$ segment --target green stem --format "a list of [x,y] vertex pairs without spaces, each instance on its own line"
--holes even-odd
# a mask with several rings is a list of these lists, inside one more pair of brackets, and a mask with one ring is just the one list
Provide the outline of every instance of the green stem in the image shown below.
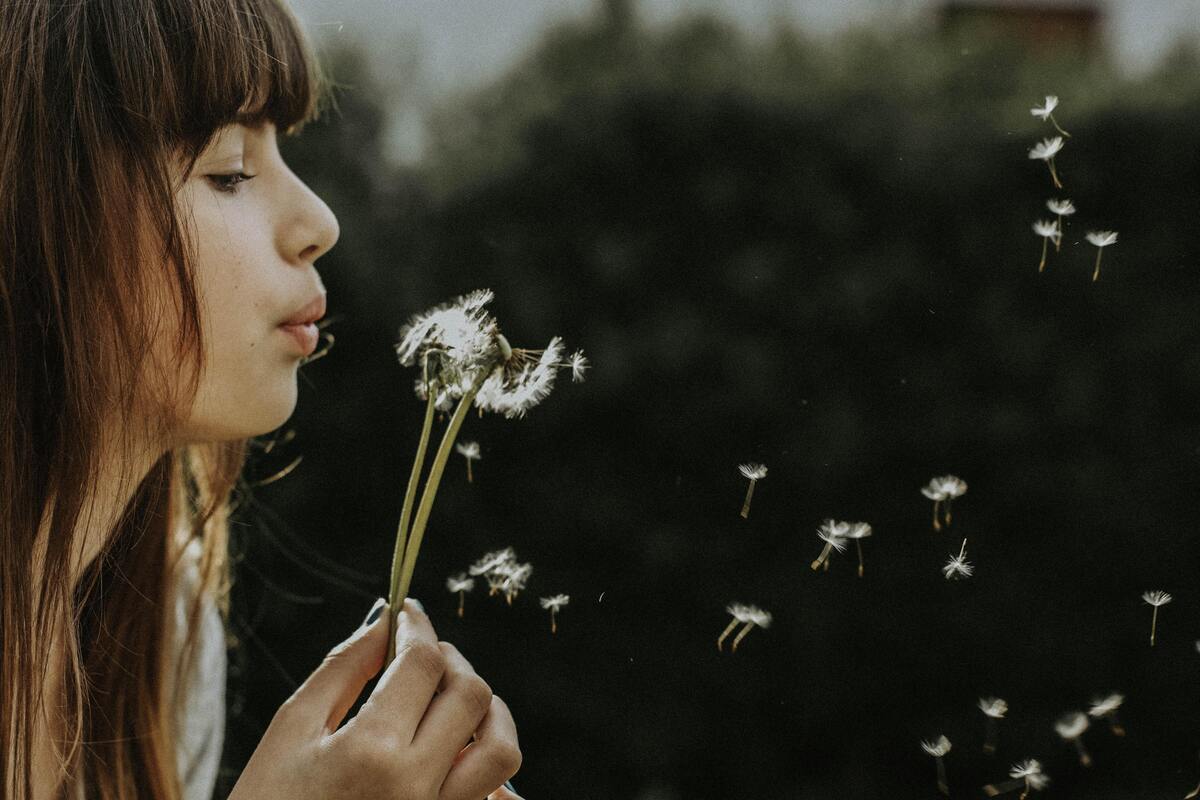
[[385,664],[390,662],[395,649],[395,628],[394,621],[400,610],[397,604],[397,599],[402,602],[403,597],[396,598],[403,568],[403,560],[406,548],[410,521],[421,470],[423,466],[430,436],[437,389],[436,382],[431,382],[427,389],[428,398],[421,435],[406,491],[398,526],[389,585],[389,631],[387,653]]
[[394,597],[396,603],[402,603],[410,587],[417,556],[445,466],[467,412],[475,396],[487,375],[488,371],[483,371],[473,387],[461,399],[445,431],[441,442],[434,458],[407,542],[399,588]]

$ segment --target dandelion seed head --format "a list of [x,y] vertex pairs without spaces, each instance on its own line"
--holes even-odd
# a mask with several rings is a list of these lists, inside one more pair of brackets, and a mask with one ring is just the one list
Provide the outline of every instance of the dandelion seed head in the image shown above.
[[1035,759],[1029,759],[1013,765],[1008,773],[1011,778],[1024,779],[1030,788],[1040,790],[1049,784],[1049,777],[1042,772],[1042,767],[1039,761]]
[[469,573],[474,576],[494,573],[502,565],[515,561],[516,555],[512,547],[507,547],[501,550],[488,552],[469,568]]
[[948,561],[942,568],[943,574],[947,580],[968,577],[972,576],[974,569],[973,565],[964,556],[956,555],[951,555]]
[[1070,199],[1065,200],[1049,199],[1047,202],[1047,208],[1053,213],[1060,216],[1072,215],[1076,210]]
[[1161,606],[1171,602],[1173,598],[1169,593],[1159,590],[1154,591],[1147,591],[1142,594],[1143,601],[1155,607]]
[[870,524],[863,522],[855,522],[849,524],[846,531],[843,536],[849,539],[861,539],[869,537],[873,535],[873,530]]
[[1036,107],[1030,109],[1032,115],[1038,117],[1044,121],[1046,120],[1057,106],[1059,102],[1057,96],[1049,95],[1045,97],[1044,106]]
[[470,591],[474,588],[475,582],[473,578],[469,577],[464,573],[447,578],[446,587],[449,592],[463,592]]
[[726,607],[726,611],[732,615],[738,622],[745,623],[752,623],[764,628],[769,627],[772,620],[772,615],[756,606],[740,603],[731,603]]
[[569,364],[571,369],[573,382],[583,382],[586,370],[590,368],[590,364],[581,350],[577,350],[571,357]]
[[847,546],[846,541],[847,536],[851,529],[851,523],[827,519],[818,527],[817,534],[818,538],[827,543],[839,552],[844,552]]
[[1057,239],[1060,234],[1058,226],[1056,221],[1048,221],[1039,219],[1033,223],[1033,229],[1037,235],[1046,238],[1050,238]]
[[929,499],[933,500],[942,501],[955,498],[967,492],[967,483],[954,475],[945,475],[932,478],[926,486],[921,489],[922,494]]
[[1029,154],[1029,159],[1036,159],[1048,161],[1063,149],[1064,141],[1061,135],[1043,139],[1043,140],[1030,149]]
[[1097,718],[1109,715],[1116,711],[1122,705],[1124,698],[1123,694],[1113,693],[1107,697],[1094,699],[1092,704],[1087,713],[1091,716]]
[[541,402],[553,390],[557,369],[570,364],[560,361],[563,346],[561,337],[555,336],[543,351],[509,348],[512,354],[492,371],[482,384],[475,398],[475,405],[482,410],[503,414],[507,418],[524,417],[527,411]]
[[1091,231],[1086,234],[1087,241],[1097,247],[1103,248],[1116,242],[1118,237],[1118,233],[1114,231]]
[[543,597],[538,599],[542,609],[552,609],[556,611],[563,606],[569,604],[569,595],[565,594],[560,594],[549,597]]
[[932,742],[924,740],[921,742],[921,746],[924,751],[931,756],[940,758],[950,752],[952,746],[950,741],[945,735],[941,735],[936,741]]
[[481,451],[479,443],[475,441],[455,443],[455,450],[469,460],[477,460],[481,459]]
[[462,396],[461,385],[470,383],[480,370],[495,362],[499,353],[497,343],[498,327],[496,321],[483,307],[494,298],[491,290],[477,290],[413,316],[399,330],[395,351],[401,365],[430,364],[438,380],[456,396]]
[[985,715],[992,718],[999,719],[1004,717],[1008,709],[1008,705],[1006,701],[1002,699],[993,697],[987,698],[980,698],[978,702],[978,706]]
[[[435,398],[434,406],[436,410],[444,412],[453,408],[453,404],[455,394],[453,388],[440,383],[438,383]],[[418,399],[424,401],[428,399],[428,395],[426,387],[426,383],[423,378],[417,377],[414,382],[414,392]]]
[[1055,730],[1064,740],[1072,740],[1077,738],[1085,732],[1090,724],[1087,715],[1081,712],[1071,712],[1060,718],[1055,724]]
[[738,468],[740,473],[745,477],[751,480],[758,480],[766,477],[768,469],[764,464],[752,463],[741,464]]

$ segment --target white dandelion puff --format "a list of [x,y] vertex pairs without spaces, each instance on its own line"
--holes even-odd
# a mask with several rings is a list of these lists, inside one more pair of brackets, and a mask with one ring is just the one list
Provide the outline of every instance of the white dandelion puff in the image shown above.
[[825,543],[820,555],[812,562],[811,566],[813,570],[823,567],[828,571],[828,559],[832,551],[844,552],[848,535],[851,529],[851,523],[826,519],[817,530],[817,537]]
[[942,524],[939,520],[939,511],[944,503],[944,518],[946,526],[952,523],[951,501],[967,492],[967,483],[954,475],[945,475],[932,478],[926,486],[921,488],[921,493],[926,497],[934,501],[933,512],[933,530],[937,531],[941,530]]
[[573,382],[583,382],[586,370],[590,369],[590,363],[581,350],[577,350],[572,355],[569,364],[572,374],[572,378]]
[[935,758],[937,767],[937,785],[940,792],[945,795],[949,796],[949,788],[943,758],[951,749],[951,742],[945,735],[941,735],[936,741],[921,741],[921,746],[925,753]]
[[1059,718],[1055,724],[1055,730],[1061,738],[1072,743],[1077,751],[1081,765],[1087,767],[1091,765],[1092,761],[1082,742],[1082,735],[1088,728],[1090,724],[1087,715],[1081,712],[1071,712]]
[[475,583],[474,579],[468,576],[464,573],[460,573],[447,579],[446,586],[448,591],[459,594],[459,604],[457,613],[459,618],[462,618],[464,614],[465,592],[473,590]]
[[998,727],[997,720],[1004,718],[1008,709],[1008,703],[999,697],[979,698],[978,706],[985,715],[986,721],[985,742],[982,750],[987,754],[992,754],[996,751],[998,739]]
[[1061,128],[1054,118],[1052,113],[1059,103],[1057,96],[1049,95],[1045,97],[1044,105],[1040,107],[1036,107],[1029,109],[1032,115],[1039,118],[1044,121],[1049,120],[1054,126],[1057,131],[1064,136],[1069,138],[1070,134]]
[[1112,693],[1106,697],[1094,699],[1092,704],[1087,713],[1094,718],[1108,720],[1112,733],[1117,736],[1125,736],[1125,731],[1118,718],[1118,711],[1124,700],[1124,696],[1119,693]]
[[1033,223],[1033,230],[1038,236],[1043,238],[1043,243],[1041,255],[1041,259],[1039,263],[1038,271],[1042,272],[1045,266],[1049,241],[1054,240],[1057,250],[1061,237],[1061,232],[1057,223],[1039,219]]
[[951,555],[948,561],[942,568],[946,580],[970,577],[973,573],[974,569],[973,565],[965,559],[965,545],[967,540],[964,538],[959,554],[957,556]]
[[855,522],[850,525],[844,536],[854,541],[856,547],[858,558],[858,577],[863,577],[864,571],[863,552],[862,554],[861,539],[873,536],[873,531],[872,526],[864,522]]
[[984,786],[985,793],[989,796],[995,796],[1023,787],[1024,790],[1020,796],[1023,800],[1031,791],[1044,789],[1049,784],[1049,777],[1045,775],[1040,762],[1035,759],[1028,759],[1011,766],[1008,775],[1015,780],[996,786]]
[[1172,601],[1172,596],[1167,592],[1155,590],[1157,591],[1147,591],[1142,594],[1142,600],[1152,606],[1154,610],[1152,616],[1152,627],[1150,637],[1150,644],[1154,647],[1155,641],[1157,616],[1159,607],[1167,604]]
[[738,469],[741,474],[749,480],[749,484],[742,508],[740,514],[743,518],[748,518],[752,496],[756,482],[767,475],[767,466],[757,463],[747,463],[739,465]]
[[472,465],[473,460],[481,460],[481,451],[479,443],[474,441],[462,442],[455,445],[456,452],[463,456],[466,461],[468,482],[473,482]]
[[731,614],[733,618],[717,640],[717,648],[721,652],[724,639],[740,624],[745,625],[734,639],[731,645],[731,652],[735,652],[740,642],[753,627],[768,628],[772,621],[772,615],[756,606],[739,603],[731,603],[726,608],[727,613]]
[[1093,282],[1098,280],[1100,273],[1100,266],[1102,253],[1104,248],[1116,242],[1118,237],[1118,233],[1114,231],[1091,231],[1086,234],[1087,241],[1097,247],[1097,257],[1094,269],[1093,278]]
[[539,598],[539,602],[542,608],[550,610],[551,614],[551,628],[552,634],[556,632],[556,614],[561,607],[569,603],[569,595],[565,594],[558,594],[553,596]]
[[516,555],[512,547],[507,547],[501,550],[488,552],[473,564],[468,571],[473,576],[484,575],[495,571],[500,565],[515,561]]
[[1028,156],[1034,160],[1042,160],[1047,163],[1055,188],[1063,188],[1057,174],[1054,162],[1054,156],[1062,150],[1064,143],[1062,136],[1055,136],[1043,140],[1030,149]]

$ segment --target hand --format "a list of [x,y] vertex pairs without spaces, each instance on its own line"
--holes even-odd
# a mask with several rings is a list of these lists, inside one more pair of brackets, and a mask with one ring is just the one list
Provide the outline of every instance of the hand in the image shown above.
[[520,768],[521,758],[514,721],[505,703],[494,694],[454,645],[439,641],[427,616],[409,599],[397,615],[396,656],[354,718],[340,726],[350,708],[384,663],[388,627],[382,616],[334,648],[315,671],[279,709],[231,793],[230,800],[327,800],[338,797],[353,797],[357,800],[478,800],[486,795],[507,800],[518,797],[500,786]]
[[508,784],[502,786],[488,796],[486,800],[523,800],[523,798],[507,787],[512,785]]

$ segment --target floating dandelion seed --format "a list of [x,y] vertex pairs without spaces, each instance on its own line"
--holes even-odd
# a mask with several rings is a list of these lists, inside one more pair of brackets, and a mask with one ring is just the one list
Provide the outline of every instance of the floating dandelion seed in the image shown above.
[[1019,797],[1023,800],[1031,791],[1044,789],[1049,782],[1049,778],[1042,771],[1040,762],[1035,759],[1029,759],[1013,765],[1010,769],[1008,775],[1015,780],[997,784],[992,784],[982,787],[987,796],[992,797],[1007,793],[1023,787],[1023,790]]
[[743,518],[748,518],[752,496],[756,481],[765,477],[767,473],[767,466],[756,463],[739,464],[739,472],[750,481],[745,498],[743,506],[740,513]]
[[1061,135],[1050,138],[1046,138],[1029,150],[1029,159],[1042,160],[1047,163],[1053,182],[1054,186],[1061,189],[1062,185],[1058,177],[1053,159],[1056,154],[1061,151],[1064,143]]
[[1007,702],[999,697],[979,698],[978,706],[986,717],[986,732],[983,750],[986,754],[993,754],[997,749],[998,731],[997,720],[1004,718],[1008,708]]
[[501,579],[497,585],[497,590],[504,593],[507,604],[511,606],[513,600],[525,587],[533,568],[531,563],[520,564],[513,562],[509,562],[498,566],[494,573]]
[[772,621],[772,615],[755,606],[738,603],[731,603],[725,610],[734,617],[718,638],[717,643],[718,650],[721,651],[724,639],[740,624],[744,624],[743,628],[734,639],[731,645],[731,652],[735,652],[740,642],[753,627],[768,628]]
[[1070,134],[1061,128],[1053,116],[1052,112],[1057,106],[1059,102],[1057,96],[1050,95],[1045,97],[1045,102],[1043,106],[1030,109],[1032,115],[1045,121],[1049,119],[1057,131],[1064,136],[1070,138]]
[[1081,712],[1071,712],[1060,718],[1055,724],[1055,730],[1063,739],[1072,743],[1078,752],[1080,763],[1086,767],[1091,766],[1092,760],[1082,742],[1081,736],[1088,728],[1090,724],[1087,715]]
[[467,466],[468,483],[473,482],[472,467],[472,461],[481,459],[481,452],[479,443],[472,441],[459,443],[455,444],[455,450],[465,458]]
[[1043,238],[1043,246],[1038,271],[1042,272],[1045,266],[1049,241],[1054,240],[1057,251],[1061,236],[1061,232],[1057,223],[1038,219],[1033,225],[1033,229],[1036,234]]
[[848,522],[837,521],[830,519],[826,519],[817,530],[817,537],[826,543],[819,556],[811,563],[811,567],[814,571],[823,566],[828,570],[828,561],[831,551],[835,549],[839,552],[845,551],[847,535],[850,531],[852,525]]
[[569,603],[569,595],[563,594],[559,594],[551,597],[543,597],[539,599],[540,604],[543,609],[549,609],[551,613],[551,626],[552,634],[556,632],[556,614],[559,608]]
[[501,550],[488,552],[471,566],[468,571],[472,576],[485,575],[494,571],[501,565],[516,560],[516,554],[512,547],[507,547]]
[[571,357],[569,364],[572,374],[572,378],[573,382],[583,382],[586,370],[590,368],[590,364],[587,358],[583,354],[581,350],[577,350]]
[[863,577],[864,571],[863,556],[861,546],[861,539],[869,537],[873,534],[873,529],[868,523],[862,522],[857,522],[850,525],[843,537],[854,540],[856,546],[859,563],[858,566],[858,577]]
[[951,742],[946,736],[942,735],[935,742],[921,741],[921,747],[926,753],[935,758],[937,767],[937,785],[940,792],[945,795],[949,796],[949,788],[943,758],[951,749]]
[[463,618],[464,612],[465,592],[470,591],[474,588],[475,582],[473,578],[469,577],[464,573],[460,573],[447,579],[446,587],[448,591],[459,593],[459,604],[457,613],[459,618]]
[[1118,693],[1114,693],[1105,698],[1094,700],[1087,713],[1092,717],[1098,719],[1102,718],[1108,720],[1112,733],[1117,736],[1125,736],[1125,731],[1118,718],[1117,712],[1125,697]]
[[965,558],[965,551],[966,539],[964,538],[959,554],[956,556],[951,555],[948,561],[942,568],[946,580],[969,577],[973,574],[974,567]]
[[1049,199],[1047,202],[1047,208],[1057,216],[1059,234],[1055,241],[1056,253],[1060,250],[1061,241],[1063,236],[1064,217],[1075,213],[1076,210],[1070,200],[1065,200]]
[[1086,234],[1087,241],[1097,247],[1097,256],[1093,276],[1093,282],[1098,280],[1100,273],[1100,265],[1103,248],[1116,242],[1118,237],[1118,233],[1114,231],[1091,231]]
[[1155,644],[1156,624],[1158,608],[1172,601],[1172,595],[1163,591],[1147,591],[1142,594],[1143,600],[1154,608],[1152,619],[1152,628],[1150,638],[1151,647]]
[[926,486],[921,489],[922,495],[934,501],[933,512],[933,530],[940,531],[943,524],[939,521],[939,510],[944,502],[944,518],[946,526],[952,523],[951,501],[967,492],[967,484],[956,476],[950,475],[945,475],[932,478]]

